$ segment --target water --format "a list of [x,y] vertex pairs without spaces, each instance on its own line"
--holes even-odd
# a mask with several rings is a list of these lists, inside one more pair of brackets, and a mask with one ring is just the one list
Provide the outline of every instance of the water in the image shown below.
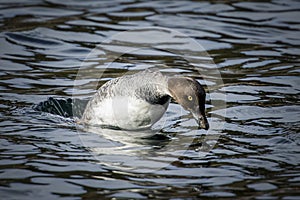
[[[0,38],[0,117],[0,191],[2,199],[90,199],[121,198],[144,199],[148,198],[207,199],[214,198],[299,199],[300,176],[299,123],[300,115],[299,98],[300,88],[299,76],[300,34],[299,17],[300,3],[296,1],[237,2],[233,1],[124,1],[78,1],[36,0],[32,1],[13,1],[0,4],[1,11],[0,20],[1,31]],[[167,138],[149,138],[149,132],[124,132],[116,130],[89,130],[77,126],[73,120],[34,111],[32,106],[51,97],[64,97],[89,98],[98,86],[115,77],[145,69],[154,65],[168,74],[180,74],[197,78],[208,89],[207,110],[211,128],[208,132],[197,129],[193,118],[176,104],[172,103],[165,117],[154,128],[154,132],[164,133]],[[212,60],[201,49],[196,50],[188,38],[194,38],[208,53]],[[116,36],[120,31],[133,30],[124,37]],[[113,61],[108,70],[104,68]],[[121,55],[126,50],[127,55]]]

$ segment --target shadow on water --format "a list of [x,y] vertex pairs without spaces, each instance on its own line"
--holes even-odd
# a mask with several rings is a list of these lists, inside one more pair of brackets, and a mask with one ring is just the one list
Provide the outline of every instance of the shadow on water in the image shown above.
[[110,169],[125,171],[131,173],[152,173],[171,166],[177,161],[179,157],[184,157],[186,153],[196,151],[199,157],[201,156],[205,156],[213,146],[206,142],[214,140],[214,145],[218,137],[212,137],[208,138],[207,135],[197,135],[197,126],[194,126],[195,130],[185,130],[169,131],[174,127],[179,125],[173,124],[166,128],[170,130],[158,129],[150,129],[135,131],[128,131],[119,129],[114,127],[92,126],[78,126],[78,133],[82,143],[92,154],[96,160]]

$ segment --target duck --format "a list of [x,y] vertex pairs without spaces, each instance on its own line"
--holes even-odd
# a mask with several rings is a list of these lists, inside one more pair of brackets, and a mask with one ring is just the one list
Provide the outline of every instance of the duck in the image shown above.
[[209,125],[205,111],[206,92],[201,84],[193,78],[181,76],[167,76],[158,70],[148,69],[146,70],[129,75],[125,75],[111,80],[102,85],[88,102],[78,123],[89,125],[116,127],[126,130],[138,130],[151,128],[163,116],[167,109],[171,100],[173,100],[183,107],[183,108],[191,113],[198,125],[199,129],[209,130]]

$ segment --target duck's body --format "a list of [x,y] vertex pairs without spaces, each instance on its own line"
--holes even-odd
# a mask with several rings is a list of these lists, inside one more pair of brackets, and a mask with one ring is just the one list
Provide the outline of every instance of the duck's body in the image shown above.
[[199,127],[207,130],[209,127],[205,113],[205,101],[206,93],[202,86],[194,79],[186,77],[169,77],[162,74],[161,72],[153,70],[146,70],[135,74],[123,76],[109,81],[100,87],[94,96],[86,104],[86,101],[79,101],[75,99],[62,99],[50,98],[46,101],[40,103],[34,107],[37,110],[60,115],[66,117],[71,117],[75,116],[80,118],[79,122],[89,125],[95,125],[115,127],[130,130],[135,130],[148,128],[158,121],[166,111],[171,98],[181,105],[186,110],[191,112],[198,123]]
[[88,103],[80,121],[86,124],[99,125],[116,126],[122,129],[132,130],[133,129],[142,129],[151,127],[156,122],[160,119],[167,109],[171,98],[167,87],[168,83],[168,78],[157,71],[152,72],[148,70],[138,73],[117,78],[105,83],[97,92]]
[[194,116],[198,122],[201,128],[208,129],[208,123],[205,114],[205,92],[201,85],[196,81],[194,79],[181,77],[170,77],[164,76],[161,72],[157,71],[146,70],[142,72],[117,78],[106,83],[100,88],[88,103],[81,119],[81,122],[85,124],[112,126],[118,127],[122,129],[133,130],[148,128],[158,121],[166,111],[171,98],[173,98],[187,110],[189,110]]

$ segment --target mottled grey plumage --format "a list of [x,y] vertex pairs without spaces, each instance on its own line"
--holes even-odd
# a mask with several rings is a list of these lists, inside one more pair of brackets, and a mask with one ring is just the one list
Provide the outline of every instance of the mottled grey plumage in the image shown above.
[[107,82],[99,88],[95,95],[91,100],[86,109],[88,109],[91,104],[100,102],[106,98],[111,98],[117,96],[136,96],[137,98],[144,99],[150,103],[156,103],[160,97],[166,97],[167,85],[167,78],[158,71],[146,70],[141,72],[116,78]]

